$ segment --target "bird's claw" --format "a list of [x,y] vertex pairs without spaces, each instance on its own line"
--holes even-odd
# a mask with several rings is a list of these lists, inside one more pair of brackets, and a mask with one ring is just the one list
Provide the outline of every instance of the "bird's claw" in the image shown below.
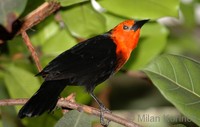
[[103,105],[104,104],[100,101],[98,99],[94,94],[92,91],[90,94],[94,99],[96,101],[100,108],[100,122],[102,126],[107,127],[109,124],[110,120],[105,120],[104,115],[104,113],[111,113],[111,111]]
[[110,120],[106,120],[104,117],[104,113],[112,113],[110,110],[103,105],[103,106],[100,107],[100,121],[102,126],[107,127],[109,124]]

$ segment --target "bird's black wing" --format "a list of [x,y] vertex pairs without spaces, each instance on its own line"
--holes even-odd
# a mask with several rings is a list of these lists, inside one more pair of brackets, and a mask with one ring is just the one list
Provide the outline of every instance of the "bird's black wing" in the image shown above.
[[61,80],[65,79],[68,80],[71,85],[84,85],[88,91],[93,90],[94,87],[100,83],[104,81],[113,73],[116,66],[116,52],[115,54],[116,46],[115,44],[109,36],[109,33],[107,33],[102,35],[96,36],[80,43],[68,50],[64,52],[57,57],[48,64],[39,75],[46,75],[45,81],[46,80]]

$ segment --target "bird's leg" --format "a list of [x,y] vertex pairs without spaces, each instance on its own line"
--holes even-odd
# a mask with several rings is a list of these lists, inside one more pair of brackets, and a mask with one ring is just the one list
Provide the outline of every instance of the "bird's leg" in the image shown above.
[[109,125],[110,120],[105,121],[104,114],[105,112],[110,113],[112,112],[107,108],[106,108],[102,102],[95,96],[93,92],[90,92],[90,94],[97,103],[99,105],[100,109],[100,121],[103,126],[106,127]]

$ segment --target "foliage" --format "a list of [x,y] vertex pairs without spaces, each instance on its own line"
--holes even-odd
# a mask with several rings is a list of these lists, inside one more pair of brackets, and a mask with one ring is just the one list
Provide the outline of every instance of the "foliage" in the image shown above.
[[92,126],[92,124],[95,119],[97,120],[97,117],[93,117],[83,112],[78,112],[77,110],[73,110],[67,113],[59,120],[55,126],[56,127],[62,127],[66,126],[73,127],[87,127]]
[[[60,53],[70,48],[81,40],[103,33],[111,29],[123,20],[130,19],[144,19],[148,18],[152,20],[142,28],[140,41],[138,47],[132,54],[130,59],[124,68],[130,70],[143,70],[148,76],[165,98],[170,102],[182,113],[198,125],[200,125],[199,120],[200,114],[196,112],[199,107],[199,80],[198,76],[200,72],[199,63],[191,59],[199,60],[200,57],[198,33],[195,32],[197,24],[194,14],[195,6],[199,1],[195,0],[186,4],[177,0],[170,0],[166,1],[162,0],[145,0],[141,1],[135,0],[98,0],[97,2],[102,6],[104,11],[99,10],[90,0],[56,0],[60,2],[62,7],[57,13],[48,17],[39,24],[28,31],[31,41],[35,47],[39,55],[40,60],[43,66],[47,65],[49,61],[56,57]],[[20,36],[13,37],[13,39],[3,43],[0,46],[0,98],[28,98],[35,92],[42,82],[42,78],[36,78],[34,75],[38,73],[34,64],[30,58],[30,54]],[[21,121],[17,118],[17,114],[19,107],[15,108],[11,107],[0,107],[0,126],[9,127],[19,126],[23,124],[29,127],[33,126],[37,123],[41,126],[51,126],[55,124],[55,126],[71,124],[75,121],[79,123],[89,124],[91,123],[83,123],[89,119],[94,120],[91,116],[75,111],[68,113],[61,118],[62,114],[58,111],[55,111],[55,114],[46,114],[40,117],[31,119],[25,119]],[[34,2],[30,0],[17,0],[13,1],[9,0],[6,1],[0,0],[0,4],[6,6],[0,6],[0,27],[9,31],[12,24],[16,19],[21,18],[28,14],[45,1],[35,0]],[[72,92],[77,92],[76,101],[87,105],[91,100],[88,94],[84,93],[84,89],[79,87],[68,87],[63,93],[64,96]],[[140,101],[136,104],[137,99],[128,96],[129,103],[124,102],[122,108],[127,112],[128,107],[132,109],[140,103],[139,107],[153,103],[154,97],[151,101],[140,98],[146,101]],[[167,25],[158,22],[160,18],[167,17],[171,17],[178,18],[178,11],[181,11],[185,20],[179,24]],[[160,103],[154,107],[162,105],[169,106],[169,103],[162,98],[158,98]],[[105,88],[105,85],[99,85],[95,92],[99,94],[101,90]],[[141,88],[135,84],[134,90],[129,86],[131,95],[136,87]],[[54,20],[57,15],[61,17],[62,21]],[[177,55],[159,55],[162,54],[172,53]],[[80,121],[76,121],[77,117],[81,117]],[[115,97],[120,106],[119,98]],[[148,92],[150,87],[145,87]],[[174,122],[165,121],[169,124]],[[108,81],[102,84],[109,84]],[[12,19],[9,23],[7,19]],[[116,107],[111,105],[111,109]],[[11,14],[15,14],[13,18]],[[189,57],[181,57],[185,55]],[[144,90],[143,88],[140,93]]]
[[165,97],[175,105],[182,113],[195,122],[199,124],[200,124],[200,118],[199,120],[200,113],[195,111],[199,110],[198,109],[200,105],[199,101],[200,97],[199,84],[199,79],[198,77],[200,73],[200,63],[197,62],[187,58],[181,56],[169,55],[163,55],[155,60],[145,69],[144,70],[148,75],[153,82],[159,89]]

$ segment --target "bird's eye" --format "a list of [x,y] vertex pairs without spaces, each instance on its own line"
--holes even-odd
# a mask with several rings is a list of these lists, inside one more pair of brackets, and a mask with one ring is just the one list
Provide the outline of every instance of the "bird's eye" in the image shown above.
[[123,28],[124,30],[128,30],[130,28],[128,26],[124,25]]

